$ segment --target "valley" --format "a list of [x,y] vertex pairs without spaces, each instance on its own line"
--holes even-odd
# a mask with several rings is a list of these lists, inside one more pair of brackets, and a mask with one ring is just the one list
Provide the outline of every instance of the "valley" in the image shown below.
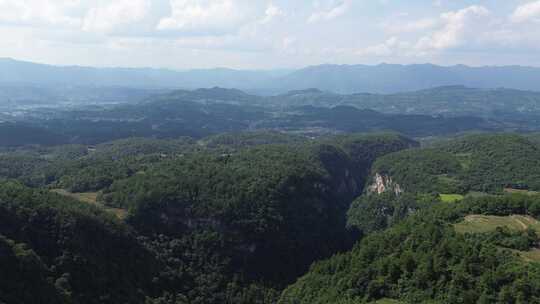
[[512,89],[474,89],[461,86],[448,86],[398,93],[340,94],[316,89],[298,90],[272,95],[257,95],[236,89],[108,88],[1,88],[0,92],[13,97],[0,105],[0,287],[0,303],[19,304],[35,303],[248,304],[496,303],[540,303],[540,237],[540,156],[538,92]]
[[[497,271],[509,276],[540,275],[537,253],[540,199],[535,192],[537,143],[525,136],[513,134],[468,135],[426,147],[407,137],[393,133],[328,135],[316,138],[273,132],[258,132],[214,135],[200,139],[185,138],[173,139],[130,138],[94,145],[25,146],[0,152],[0,205],[2,246],[20,266],[29,254],[39,260],[38,268],[24,268],[34,280],[41,298],[50,297],[59,303],[115,303],[122,300],[137,303],[224,303],[407,303],[427,300],[445,303],[455,297],[521,297],[522,280],[510,281],[489,288],[480,286],[497,260]],[[15,303],[32,303],[22,292],[26,277],[0,287],[0,296]],[[13,268],[7,261],[0,261],[1,272],[22,274],[22,268]],[[509,185],[529,189],[530,193],[508,192]],[[468,276],[468,284],[455,287],[457,277]],[[540,290],[535,280],[526,282],[527,289]],[[104,288],[88,289],[97,280],[104,282]],[[380,179],[378,192],[369,190],[376,179]],[[471,273],[463,265],[485,270]],[[489,178],[474,176],[473,172],[487,174]],[[408,291],[399,289],[400,283],[409,286]],[[522,172],[519,163],[528,164]],[[489,158],[490,167],[482,167]]]
[[540,55],[540,0],[458,1],[437,0],[379,1],[341,0],[0,0],[0,304],[540,304]]

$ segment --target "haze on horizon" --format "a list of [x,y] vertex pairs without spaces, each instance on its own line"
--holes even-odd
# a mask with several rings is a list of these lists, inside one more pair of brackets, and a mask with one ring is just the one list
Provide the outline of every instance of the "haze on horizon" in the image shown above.
[[513,65],[540,66],[540,1],[510,0],[506,1],[426,0],[401,1],[391,0],[305,0],[297,1],[273,0],[81,0],[0,0],[0,57],[59,65],[138,67],[150,67],[180,69],[223,67],[239,69],[259,69],[294,68],[325,63],[341,64],[416,63],[430,63],[442,65],[464,64],[473,66],[490,65]]

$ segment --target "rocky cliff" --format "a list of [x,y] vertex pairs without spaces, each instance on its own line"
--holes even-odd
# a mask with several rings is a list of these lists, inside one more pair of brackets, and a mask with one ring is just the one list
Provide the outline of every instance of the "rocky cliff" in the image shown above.
[[373,177],[373,183],[367,187],[368,194],[381,194],[390,191],[397,195],[403,194],[404,190],[399,184],[393,181],[392,177],[384,174],[376,173]]

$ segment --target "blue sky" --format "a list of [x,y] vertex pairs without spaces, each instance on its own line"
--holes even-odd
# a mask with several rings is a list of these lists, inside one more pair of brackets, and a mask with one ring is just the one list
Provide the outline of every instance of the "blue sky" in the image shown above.
[[155,67],[182,69],[221,67],[248,69],[295,68],[316,64],[329,63],[343,64],[418,63],[485,65],[525,65],[540,66],[540,1],[496,0],[475,1],[453,0],[262,0],[0,0],[0,56],[52,64],[69,65]]

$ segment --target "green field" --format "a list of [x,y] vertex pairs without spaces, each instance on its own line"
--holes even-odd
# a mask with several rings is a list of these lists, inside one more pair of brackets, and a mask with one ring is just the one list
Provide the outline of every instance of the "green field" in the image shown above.
[[445,202],[457,202],[463,200],[464,196],[459,194],[440,194],[439,196],[442,201]]
[[[522,215],[502,216],[471,215],[470,215],[461,222],[454,226],[456,231],[460,233],[485,233],[493,231],[498,227],[506,227],[515,231],[523,231],[529,228],[533,229],[538,233],[540,233],[540,222],[532,217]],[[529,251],[519,251],[515,250],[514,252],[527,262],[540,262],[540,249],[533,249]]]
[[540,233],[540,222],[532,217],[520,215],[504,216],[469,215],[461,222],[454,226],[457,232],[462,233],[484,233],[493,231],[498,227],[506,227],[512,230],[521,231],[531,228]]
[[533,195],[537,195],[540,193],[537,191],[522,190],[518,189],[506,188],[504,190],[505,193],[516,194],[522,194]]
[[107,207],[97,201],[98,192],[75,193],[73,193],[63,189],[53,189],[52,192],[78,200],[78,201],[94,205],[104,209],[106,211],[112,213],[118,217],[118,218],[123,219],[127,217],[127,211],[123,209]]
[[540,249],[534,249],[526,252],[518,251],[518,253],[525,261],[532,262],[540,262]]

